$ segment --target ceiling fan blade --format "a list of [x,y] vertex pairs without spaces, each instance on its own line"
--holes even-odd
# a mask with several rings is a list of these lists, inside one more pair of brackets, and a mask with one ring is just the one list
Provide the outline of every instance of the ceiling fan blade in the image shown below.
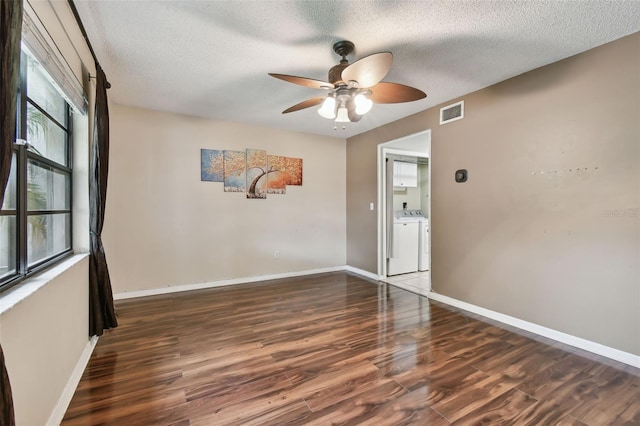
[[314,106],[320,104],[324,99],[324,97],[316,97],[304,101],[290,107],[282,112],[282,114],[293,112]]
[[270,76],[292,83],[300,85],[307,87],[319,89],[329,89],[334,88],[332,84],[328,82],[307,78],[288,75],[273,73],[269,73]]
[[373,86],[380,82],[387,74],[392,64],[393,56],[390,52],[381,52],[364,57],[350,65],[342,71],[342,80],[346,83],[355,80],[360,88],[368,88]]
[[408,86],[396,83],[385,82],[381,82],[369,89],[372,93],[368,97],[375,103],[399,103],[415,101],[427,97],[427,95],[421,90]]

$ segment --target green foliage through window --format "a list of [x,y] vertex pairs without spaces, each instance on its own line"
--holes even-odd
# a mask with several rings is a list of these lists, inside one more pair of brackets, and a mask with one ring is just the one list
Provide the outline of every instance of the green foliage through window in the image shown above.
[[42,269],[71,251],[71,131],[71,120],[70,109],[64,98],[51,83],[43,67],[34,59],[23,53],[21,59],[21,74],[18,98],[16,140],[26,140],[26,144],[15,144],[9,182],[5,191],[5,200],[0,211],[0,290]]

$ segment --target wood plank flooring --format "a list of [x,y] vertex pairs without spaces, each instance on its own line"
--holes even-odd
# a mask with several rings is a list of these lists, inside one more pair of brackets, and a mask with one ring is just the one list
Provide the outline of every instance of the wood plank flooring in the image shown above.
[[437,425],[462,424],[567,425],[640,425],[640,370],[474,316],[395,287],[341,272],[121,301],[116,304],[120,326],[101,337],[64,418],[62,425],[281,425],[288,424]]

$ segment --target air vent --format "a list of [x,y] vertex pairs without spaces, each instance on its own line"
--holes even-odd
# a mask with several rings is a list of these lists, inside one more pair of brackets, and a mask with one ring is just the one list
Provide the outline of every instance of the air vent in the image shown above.
[[462,119],[464,116],[464,100],[440,109],[440,125],[448,123],[454,121]]

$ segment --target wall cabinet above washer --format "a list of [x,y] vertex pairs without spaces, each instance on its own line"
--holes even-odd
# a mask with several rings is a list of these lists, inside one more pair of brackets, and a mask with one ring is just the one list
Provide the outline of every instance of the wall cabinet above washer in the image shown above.
[[416,163],[410,163],[399,161],[395,161],[394,164],[393,183],[394,187],[418,187],[418,169]]

